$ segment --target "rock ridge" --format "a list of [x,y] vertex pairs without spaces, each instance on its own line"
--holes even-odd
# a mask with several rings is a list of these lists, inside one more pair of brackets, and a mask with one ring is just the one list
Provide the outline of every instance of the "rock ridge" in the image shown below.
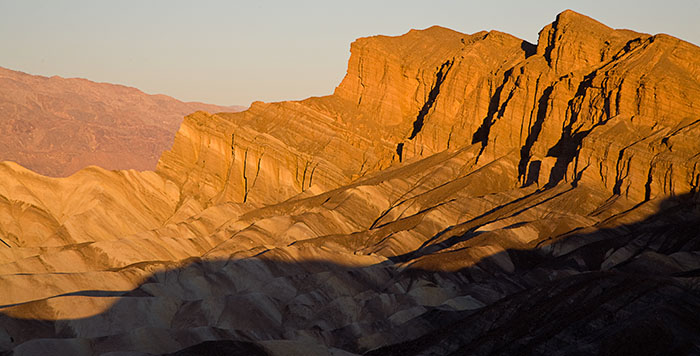
[[700,256],[700,164],[700,48],[669,36],[616,30],[568,10],[541,31],[537,46],[496,31],[466,35],[437,26],[395,37],[378,36],[359,39],[352,44],[347,74],[331,96],[276,103],[255,102],[245,112],[213,114],[200,110],[185,117],[170,150],[162,155],[154,172],[110,171],[92,166],[65,178],[47,178],[11,162],[0,163],[0,330],[0,353],[89,355],[113,353],[164,354],[253,352],[262,355],[343,355],[528,354],[545,355],[645,353],[690,355],[700,353],[698,276]]
[[[465,35],[439,26],[394,37],[380,36],[357,39],[352,45],[347,74],[331,96],[301,101],[255,105],[246,115],[221,115],[231,122],[254,126],[255,133],[264,132],[297,149],[296,158],[306,152],[306,163],[286,166],[286,174],[294,173],[296,183],[280,200],[306,190],[309,186],[298,182],[298,172],[315,166],[315,175],[329,175],[320,190],[339,186],[365,174],[408,160],[426,157],[446,149],[480,146],[475,168],[506,155],[519,155],[519,163],[512,173],[522,185],[553,186],[563,181],[576,183],[582,179],[601,186],[612,194],[621,194],[640,201],[654,197],[691,191],[697,180],[697,147],[690,138],[697,133],[695,123],[700,91],[698,70],[690,64],[700,51],[692,44],[664,35],[651,36],[627,30],[616,30],[568,9],[541,31],[537,46],[496,31]],[[357,151],[342,158],[330,153],[331,148],[320,143],[302,142],[270,126],[273,121],[283,124],[290,130],[317,127],[324,133],[343,132],[342,138],[335,134],[329,143],[337,147],[350,145]],[[667,142],[683,142],[685,153],[672,151]],[[283,115],[306,121],[304,125],[290,125]],[[339,160],[348,160],[343,169],[331,166]],[[316,162],[308,154],[325,156],[324,162]]]

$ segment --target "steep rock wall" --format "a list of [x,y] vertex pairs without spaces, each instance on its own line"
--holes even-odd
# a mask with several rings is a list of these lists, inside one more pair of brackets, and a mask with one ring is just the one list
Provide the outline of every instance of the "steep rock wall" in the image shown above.
[[[572,11],[565,11],[552,23],[541,30],[537,46],[496,31],[466,35],[437,26],[395,37],[379,36],[358,39],[352,44],[347,74],[332,96],[282,103],[257,103],[244,114],[223,114],[208,129],[206,120],[198,120],[203,136],[219,138],[213,149],[220,160],[205,197],[269,203],[284,200],[315,185],[318,192],[342,185],[364,175],[410,159],[430,156],[442,150],[478,146],[479,153],[473,169],[504,156],[514,155],[519,163],[510,174],[518,177],[519,185],[553,186],[561,182],[577,182],[583,179],[615,195],[624,195],[640,201],[659,196],[688,192],[698,186],[698,108],[700,104],[700,79],[697,65],[698,47],[666,35],[651,36],[627,30],[616,30]],[[241,145],[234,160],[229,148],[232,134]],[[261,190],[260,194],[246,181],[251,176]],[[208,167],[203,158],[195,166]],[[238,166],[229,172],[229,161]],[[251,166],[244,152],[255,162]]]

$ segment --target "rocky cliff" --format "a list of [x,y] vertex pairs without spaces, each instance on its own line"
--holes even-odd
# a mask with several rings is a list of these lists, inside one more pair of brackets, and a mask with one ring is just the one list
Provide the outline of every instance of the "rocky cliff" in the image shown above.
[[568,10],[541,31],[537,45],[494,31],[465,35],[438,26],[396,37],[377,36],[354,41],[346,75],[332,95],[295,102],[257,103],[241,113],[194,113],[185,118],[170,150],[162,155],[154,172],[116,171],[89,168],[63,180],[44,177],[11,163],[0,164],[0,286],[7,292],[0,295],[0,349],[19,354],[104,354],[118,350],[140,355],[155,354],[349,355],[522,354],[698,354],[700,242],[699,182],[700,178],[700,48],[666,35],[649,35],[614,29]]
[[[699,47],[667,35],[652,36],[627,30],[616,30],[569,10],[541,31],[537,46],[496,31],[464,35],[438,26],[397,37],[380,36],[360,39],[352,44],[348,72],[332,96],[272,104],[257,103],[244,114],[221,114],[222,120],[207,120],[205,115],[187,119],[172,151],[160,159],[162,168],[172,159],[184,164],[181,157],[173,157],[185,135],[219,136],[216,148],[200,147],[220,159],[220,167],[214,168],[222,191],[228,163],[238,164],[237,173],[246,165],[246,176],[257,177],[259,150],[276,145],[267,139],[276,138],[289,151],[276,158],[272,152],[259,162],[279,168],[263,170],[262,178],[276,169],[295,179],[273,178],[275,190],[293,181],[289,192],[263,202],[281,201],[314,185],[306,179],[302,171],[316,176],[320,191],[343,184],[361,176],[401,161],[426,157],[438,152],[480,145],[474,169],[504,156],[518,157],[517,186],[536,184],[544,187],[583,179],[616,195],[623,195],[641,201],[660,196],[678,194],[695,189],[700,178],[697,153],[700,146],[698,113],[700,76],[694,63]],[[249,151],[256,163],[232,158],[230,147],[236,146],[234,132],[239,132],[239,153]],[[242,172],[229,185],[240,190],[234,198],[241,202],[247,191]],[[189,155],[189,164],[202,164]],[[245,198],[258,199],[253,191]],[[220,125],[230,126],[224,135]],[[292,156],[296,163],[282,162]],[[181,144],[191,148],[195,143]],[[208,122],[218,123],[208,128]]]
[[153,170],[161,153],[172,146],[172,138],[184,116],[197,110],[206,110],[214,112],[240,110],[245,108],[219,106],[199,103],[185,103],[164,95],[148,95],[134,88],[104,83],[97,83],[82,79],[67,79],[55,76],[48,78],[0,68],[0,160],[14,161],[41,174],[57,177],[64,177],[90,165],[95,165],[108,169],[126,169]]

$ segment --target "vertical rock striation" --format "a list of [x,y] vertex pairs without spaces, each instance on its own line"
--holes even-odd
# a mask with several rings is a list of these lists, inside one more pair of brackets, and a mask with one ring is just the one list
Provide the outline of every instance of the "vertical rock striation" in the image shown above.
[[245,352],[283,356],[293,350],[306,355],[366,354],[370,355],[501,354],[569,355],[574,354],[697,354],[700,350],[698,272],[700,268],[700,191],[700,48],[672,37],[616,30],[570,10],[542,29],[537,46],[496,31],[466,35],[436,26],[396,37],[374,36],[353,42],[347,73],[333,95],[294,102],[254,103],[246,112],[211,114],[199,111],[186,117],[170,150],[162,155],[155,172],[116,171],[90,168],[64,179],[45,178],[12,163],[0,163],[0,296],[0,350],[29,355],[44,352],[87,355],[120,352],[161,354]]
[[[359,39],[352,44],[347,74],[332,96],[282,103],[257,103],[244,114],[221,114],[218,119],[188,118],[178,136],[187,136],[197,126],[205,137],[222,137],[211,149],[212,161],[199,160],[198,166],[212,165],[216,178],[206,179],[208,200],[229,185],[223,197],[242,202],[243,196],[266,203],[283,200],[312,187],[302,172],[312,166],[319,193],[398,162],[428,156],[447,149],[479,147],[476,168],[504,156],[518,156],[518,164],[510,174],[517,176],[520,185],[552,186],[564,181],[597,183],[612,194],[624,195],[640,201],[657,196],[684,193],[696,188],[699,177],[697,140],[700,75],[694,63],[700,50],[696,46],[665,35],[652,36],[627,30],[616,30],[572,11],[565,11],[551,24],[542,29],[537,46],[496,31],[467,35],[437,26],[395,37],[379,36]],[[270,151],[262,158],[259,185],[278,190],[273,197],[258,198],[254,187],[244,188],[242,166],[246,149],[258,159],[264,149]],[[240,158],[227,155],[230,135],[239,136]],[[181,148],[177,137],[173,151],[164,155],[160,167],[166,167],[169,159],[184,161],[173,154]],[[193,149],[207,151],[209,143],[187,143]],[[230,162],[240,164],[230,175],[227,169]],[[193,164],[194,156],[188,152],[186,160]],[[257,167],[247,175],[258,176]],[[227,176],[235,180],[224,184]]]

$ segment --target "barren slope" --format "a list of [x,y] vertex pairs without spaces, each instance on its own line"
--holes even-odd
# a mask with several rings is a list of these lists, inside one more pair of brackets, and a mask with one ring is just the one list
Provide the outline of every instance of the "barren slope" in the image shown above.
[[155,172],[85,170],[65,179],[45,178],[13,164],[0,164],[0,239],[0,344],[0,350],[13,350],[15,354],[102,354],[124,350],[137,355],[216,353],[267,355],[370,355],[647,354],[700,354],[700,234],[700,168],[700,48],[666,35],[653,36],[611,28],[568,10],[541,31],[537,46],[495,31],[467,35],[436,27],[395,37],[375,36],[353,42],[347,74],[333,95],[296,102],[254,103],[247,112],[214,114],[198,112],[185,118],[171,150],[163,154]]
[[206,110],[214,112],[240,110],[244,108],[227,107],[198,103],[185,103],[164,95],[148,95],[134,88],[103,83],[97,83],[82,79],[66,79],[56,76],[50,78],[26,74],[0,67],[0,161],[13,161],[42,174],[59,177],[64,177],[90,165],[95,165],[108,169],[126,169],[153,170],[160,154],[171,146],[173,136],[180,124],[183,116],[198,110]]

